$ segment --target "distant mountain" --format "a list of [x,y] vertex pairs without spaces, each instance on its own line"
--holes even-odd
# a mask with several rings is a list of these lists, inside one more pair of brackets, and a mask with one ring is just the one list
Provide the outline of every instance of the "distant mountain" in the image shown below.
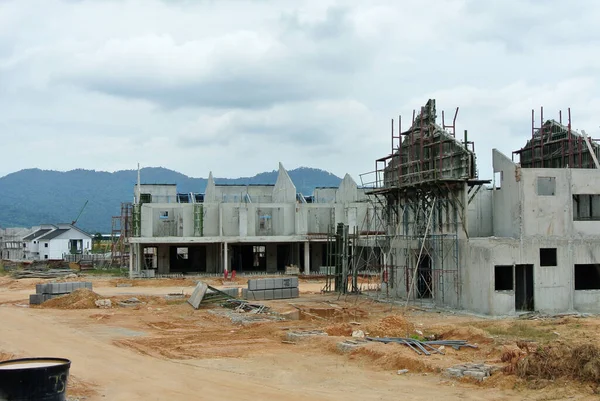
[[[80,169],[64,172],[35,169],[26,169],[0,178],[0,227],[29,227],[45,223],[65,223],[74,221],[87,199],[88,203],[76,225],[92,233],[99,232],[109,233],[111,229],[111,217],[120,215],[120,203],[133,201],[133,189],[137,179],[137,170],[118,171],[113,173]],[[208,180],[204,178],[193,178],[159,166],[141,169],[142,183],[176,183],[178,191],[182,193],[194,192],[203,194]],[[338,186],[341,179],[331,173],[317,169],[302,167],[288,172],[298,191],[309,196],[315,187],[324,186]],[[244,185],[253,184],[274,184],[277,177],[277,170],[258,174],[252,177],[232,178],[215,178],[215,183]]]

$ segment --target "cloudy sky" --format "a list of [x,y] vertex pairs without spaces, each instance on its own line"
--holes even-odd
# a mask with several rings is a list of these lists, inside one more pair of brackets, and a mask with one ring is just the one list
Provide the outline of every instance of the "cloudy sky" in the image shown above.
[[600,2],[593,0],[417,0],[246,0],[0,0],[0,176],[25,168],[64,170],[80,168],[110,171],[135,168],[137,161],[144,166],[164,166],[195,177],[206,177],[210,169],[219,177],[246,176],[275,169],[279,160],[289,169],[304,166],[326,169],[340,176],[347,172],[360,182],[359,174],[373,169],[375,159],[390,153],[390,118],[402,114],[406,120],[429,98],[436,98],[438,109],[451,115],[458,105],[457,131],[467,130],[475,142],[481,178],[489,178],[492,147],[508,153],[522,146],[531,132],[531,109],[544,106],[545,117],[558,119],[558,110],[571,107],[574,126],[600,138],[600,90]]

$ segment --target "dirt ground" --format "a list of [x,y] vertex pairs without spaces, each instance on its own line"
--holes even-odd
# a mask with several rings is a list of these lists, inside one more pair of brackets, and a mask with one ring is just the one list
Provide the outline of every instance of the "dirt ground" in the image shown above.
[[[165,300],[165,294],[191,294],[195,281],[190,279],[130,280],[103,278],[79,278],[93,282],[94,293],[81,292],[71,298],[56,299],[38,307],[27,306],[27,296],[35,291],[35,284],[49,280],[0,278],[0,360],[33,356],[65,357],[72,361],[69,395],[72,399],[101,400],[212,400],[223,397],[242,400],[284,399],[289,400],[398,400],[400,391],[404,400],[523,400],[596,399],[600,372],[600,352],[594,348],[600,338],[598,317],[538,317],[531,319],[490,319],[463,314],[434,312],[414,307],[407,308],[378,302],[365,296],[339,297],[335,294],[320,294],[324,282],[300,280],[301,297],[293,300],[264,301],[271,314],[243,314],[212,303],[195,310],[184,300]],[[457,350],[445,346],[444,354],[420,355],[404,345],[370,342],[350,352],[341,352],[336,345],[360,331],[371,337],[406,337],[466,340],[477,347]],[[484,381],[450,378],[443,373],[446,368],[467,362],[484,363],[498,367],[498,371]],[[301,341],[288,341],[288,331],[322,330],[328,336],[314,336]],[[232,284],[213,277],[208,284],[223,287],[246,284],[243,278]],[[143,302],[135,307],[122,307],[117,303],[133,296]],[[112,308],[98,309],[93,300],[111,298]],[[399,369],[408,369],[408,373],[398,374]]]

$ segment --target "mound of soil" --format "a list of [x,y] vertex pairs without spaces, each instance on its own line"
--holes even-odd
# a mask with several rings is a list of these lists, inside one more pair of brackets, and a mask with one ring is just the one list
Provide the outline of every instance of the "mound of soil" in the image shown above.
[[413,324],[402,316],[400,315],[391,315],[382,319],[376,323],[370,323],[362,330],[370,336],[373,337],[407,337],[415,333],[415,328]]
[[349,324],[341,323],[342,324],[338,324],[327,327],[325,330],[329,336],[351,336],[353,331],[353,327]]
[[59,309],[96,309],[95,301],[101,299],[101,296],[86,288],[78,289],[69,294],[59,297],[51,299],[41,304],[41,307]]
[[452,329],[444,332],[439,335],[440,339],[449,340],[463,340],[467,341],[472,344],[477,343],[481,344],[493,342],[493,338],[490,337],[489,333],[481,329],[471,326],[466,326]]

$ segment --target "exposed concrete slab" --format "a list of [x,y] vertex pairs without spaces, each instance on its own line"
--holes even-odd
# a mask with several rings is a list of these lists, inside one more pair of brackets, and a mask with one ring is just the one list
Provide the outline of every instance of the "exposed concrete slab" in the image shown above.
[[208,285],[202,282],[198,282],[194,291],[191,296],[188,300],[188,303],[194,307],[196,309],[198,309],[202,301],[202,300],[208,289]]

